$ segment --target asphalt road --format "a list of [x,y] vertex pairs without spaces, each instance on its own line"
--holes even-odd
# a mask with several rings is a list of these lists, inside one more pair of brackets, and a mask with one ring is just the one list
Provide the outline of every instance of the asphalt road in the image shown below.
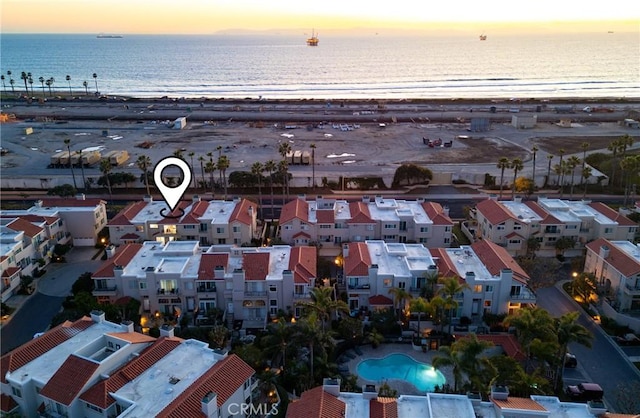
[[[599,384],[604,390],[606,403],[614,412],[619,410],[615,396],[618,385],[634,382],[640,382],[640,373],[623,355],[617,346],[600,328],[594,321],[581,311],[578,322],[592,332],[594,338],[592,342],[592,349],[578,344],[569,345],[569,351],[576,355],[581,369],[587,379]],[[577,305],[566,294],[556,287],[550,287],[537,290],[537,306],[547,310],[553,316],[558,317],[565,313],[578,310]],[[574,384],[572,377],[575,372],[571,372],[567,375],[566,383]]]

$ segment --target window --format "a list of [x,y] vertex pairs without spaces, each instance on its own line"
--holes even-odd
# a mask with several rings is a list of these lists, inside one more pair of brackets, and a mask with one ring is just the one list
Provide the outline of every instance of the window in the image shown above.
[[398,284],[398,288],[403,289],[407,288],[406,287],[406,283],[404,282],[399,282]]
[[421,233],[427,233],[428,231],[428,227],[421,227],[420,230]]
[[318,226],[321,228],[319,229],[329,229],[333,226],[331,225],[326,224],[322,224]]
[[208,224],[200,224],[199,228],[200,232],[206,232],[208,229]]
[[182,227],[186,230],[190,230],[195,229],[195,225],[185,225]]
[[613,228],[605,228],[604,231],[605,234],[609,234],[613,232]]
[[500,231],[500,230],[504,230],[505,228],[505,227],[504,223],[497,225],[497,228],[496,229]]
[[216,233],[220,234],[224,233],[224,227],[217,227],[216,229]]
[[140,281],[139,284],[139,289],[143,290],[146,289],[147,289],[147,285],[146,282]]
[[396,225],[394,224],[384,224],[384,229],[395,229],[396,227]]
[[474,288],[474,293],[481,293],[482,291],[483,286],[481,285],[475,285]]
[[95,411],[99,413],[102,413],[102,409],[96,406],[89,403],[87,403],[85,404],[87,408]]
[[158,224],[150,224],[149,227],[151,229],[158,229]]
[[367,225],[366,228],[367,231],[373,231],[374,229],[374,225]]
[[426,238],[419,238],[418,242],[422,244],[426,244],[428,241],[428,239]]
[[485,300],[484,303],[484,307],[491,307],[492,303],[491,300]]
[[443,241],[445,244],[449,244],[450,242],[450,238],[444,238],[444,241]]
[[276,306],[278,305],[278,301],[274,299],[272,299],[269,302],[271,307],[272,306]]
[[384,287],[391,287],[392,285],[392,279],[384,279],[383,282]]
[[493,285],[488,285],[486,286],[485,287],[485,292],[489,293],[492,292],[493,292]]
[[520,244],[521,242],[521,240],[519,239],[511,239],[507,242],[510,244]]
[[396,239],[396,235],[383,235],[383,240],[395,241],[394,240]]
[[452,228],[451,230],[451,226],[446,226],[445,228],[445,232],[451,232]]
[[522,228],[523,227],[519,224],[515,224],[513,228],[515,230],[521,230]]
[[511,296],[515,296],[520,295],[521,290],[521,286],[511,286],[511,290],[510,294]]
[[21,389],[17,387],[12,386],[12,391],[13,395],[21,398],[22,397],[21,393]]

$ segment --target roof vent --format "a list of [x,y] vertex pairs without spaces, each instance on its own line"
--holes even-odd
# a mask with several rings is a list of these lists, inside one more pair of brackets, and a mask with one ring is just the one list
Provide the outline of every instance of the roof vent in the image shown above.
[[172,376],[171,378],[170,376],[169,383],[173,385],[177,384],[180,380],[179,378],[175,377]]

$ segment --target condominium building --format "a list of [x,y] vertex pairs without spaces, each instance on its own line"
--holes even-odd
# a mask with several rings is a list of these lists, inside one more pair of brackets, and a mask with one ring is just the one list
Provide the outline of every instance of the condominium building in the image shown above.
[[[583,254],[586,243],[599,237],[615,240],[633,240],[638,228],[638,224],[600,202],[559,200],[540,197],[537,201],[522,202],[518,197],[512,201],[500,201],[493,199],[487,199],[477,204],[474,211],[477,222],[474,238],[489,240],[505,248],[511,255],[524,255],[527,251],[527,241],[534,237],[539,244],[538,255],[545,256],[553,256],[560,252],[569,257]],[[563,238],[567,238],[575,242],[575,247],[562,250],[557,249],[557,241]]]
[[20,278],[24,276],[33,276],[37,269],[48,264],[56,244],[66,244],[71,239],[66,229],[66,225],[61,218],[54,216],[44,216],[31,214],[25,215],[8,215],[3,212],[0,216],[0,269],[2,297],[2,303],[18,291],[20,284]]
[[165,211],[169,212],[166,202],[162,201],[153,201],[152,197],[146,196],[143,201],[132,203],[117,214],[108,224],[111,243],[117,245],[147,241],[157,241],[161,243],[165,243],[171,240],[198,240],[202,245],[223,244],[231,244],[240,245],[250,243],[253,239],[258,237],[257,224],[257,213],[254,203],[246,199],[203,201],[196,195],[192,201],[181,201],[171,216],[166,217]]
[[427,202],[422,199],[411,201],[393,199],[376,196],[373,200],[366,196],[361,201],[351,202],[344,200],[326,199],[319,196],[314,200],[307,200],[302,196],[285,204],[280,215],[280,237],[286,243],[293,245],[308,245],[312,243],[319,243],[325,248],[340,249],[343,242],[363,242],[367,240],[383,240],[387,242],[418,243],[430,248],[449,246],[451,242],[453,222],[448,214],[448,209],[434,202]]
[[91,315],[74,322],[65,322],[1,357],[2,415],[11,413],[27,417],[51,416],[80,417],[172,417],[176,416],[230,417],[232,406],[253,402],[253,392],[257,386],[254,370],[237,356],[208,348],[208,344],[197,340],[176,338],[171,327],[164,327],[158,339],[134,332],[132,323],[116,324],[105,320],[104,313],[95,310]]
[[[245,328],[265,328],[268,315],[276,315],[279,310],[293,312],[297,301],[308,300],[311,289],[315,286],[316,276],[317,253],[315,247],[292,247],[285,245],[269,247],[240,247],[221,245],[204,248],[196,241],[170,241],[163,245],[158,242],[148,241],[141,244],[135,243],[122,246],[92,275],[95,286],[93,293],[101,302],[113,302],[122,297],[128,296],[141,301],[143,310],[148,314],[181,316],[183,312],[189,312],[198,320],[204,320],[208,310],[220,309],[229,323],[233,321]],[[300,315],[299,309],[295,309],[296,315]]]
[[[0,211],[0,216],[5,217],[31,215],[46,218],[60,218],[60,227],[63,223],[66,229],[65,233],[70,239],[70,243],[75,246],[95,246],[98,242],[99,234],[107,224],[106,203],[104,200],[92,198],[86,198],[82,193],[74,198],[55,198],[38,200],[33,207],[23,210],[6,210]],[[61,243],[62,237],[56,238]]]
[[362,393],[340,392],[340,379],[324,379],[323,385],[303,392],[300,398],[291,402],[288,407],[286,418],[322,418],[326,417],[367,418],[387,417],[408,418],[420,417],[425,418],[505,418],[512,417],[531,418],[535,417],[598,418],[632,418],[638,415],[609,414],[602,403],[573,403],[560,401],[557,397],[533,395],[527,398],[510,396],[507,387],[496,387],[492,389],[490,400],[484,401],[469,395],[430,393],[423,395],[401,395],[397,398],[382,397],[378,395],[376,385],[365,385]]
[[615,241],[599,238],[587,244],[587,248],[584,271],[594,274],[599,283],[609,295],[610,303],[617,311],[624,313],[631,311],[640,311],[640,244],[634,244],[628,241]]
[[383,241],[372,241],[345,244],[343,248],[344,266],[344,276],[347,287],[349,307],[354,310],[364,307],[375,309],[380,304],[386,301],[386,305],[391,305],[392,295],[389,291],[393,288],[405,289],[415,296],[419,295],[423,287],[427,286],[429,277],[457,277],[461,284],[466,284],[468,288],[456,297],[458,301],[458,308],[454,316],[481,317],[485,312],[494,313],[511,313],[515,310],[528,305],[535,305],[535,295],[528,287],[529,277],[508,253],[504,248],[485,240],[481,240],[471,245],[458,248],[441,248],[429,250],[418,244],[387,243]]

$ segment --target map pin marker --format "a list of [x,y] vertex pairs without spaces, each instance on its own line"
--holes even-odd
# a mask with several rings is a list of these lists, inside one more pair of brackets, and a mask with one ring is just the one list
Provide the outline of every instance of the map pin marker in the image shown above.
[[[160,191],[171,212],[173,212],[179,202],[182,198],[189,185],[191,184],[192,175],[191,168],[188,163],[181,159],[176,157],[166,157],[157,163],[154,169],[154,181],[157,187]],[[175,166],[181,169],[183,175],[182,182],[175,187],[170,187],[165,184],[162,179],[162,171],[169,166]]]

